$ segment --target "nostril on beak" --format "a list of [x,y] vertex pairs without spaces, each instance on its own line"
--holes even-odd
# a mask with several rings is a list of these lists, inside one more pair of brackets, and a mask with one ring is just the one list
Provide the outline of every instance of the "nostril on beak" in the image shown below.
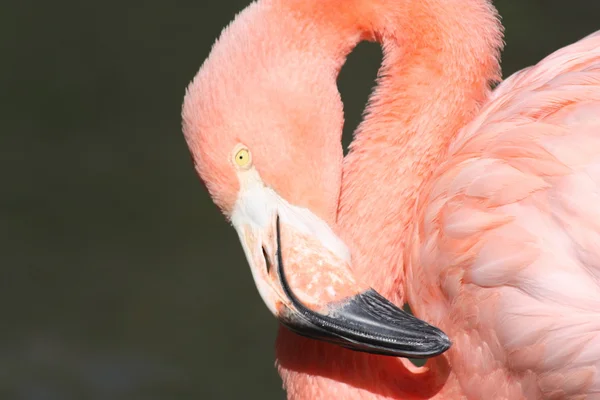
[[262,253],[265,260],[267,274],[269,274],[270,273],[272,264],[271,263],[266,250],[264,246],[262,246]]

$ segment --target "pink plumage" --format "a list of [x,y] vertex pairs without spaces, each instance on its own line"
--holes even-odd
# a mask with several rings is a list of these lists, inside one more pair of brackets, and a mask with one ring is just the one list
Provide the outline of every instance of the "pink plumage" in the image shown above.
[[[412,276],[409,292],[419,316],[431,315],[430,321],[447,329],[457,345],[450,355],[451,363],[467,395],[483,399],[491,386],[502,390],[494,392],[497,398],[516,398],[523,393],[529,398],[559,399],[600,398],[600,45],[600,34],[596,33],[551,55],[535,66],[515,74],[500,85],[475,119],[463,129],[452,143],[447,159],[439,165],[427,189],[423,191],[418,207],[419,213],[407,260]],[[436,304],[427,308],[419,305],[425,296]],[[431,296],[432,286],[440,290]]]
[[[330,309],[325,298],[351,297],[367,284],[399,306],[408,301],[417,316],[446,331],[453,343],[451,350],[417,369],[404,359],[357,352],[295,334],[281,326],[277,344],[277,364],[289,399],[600,399],[600,32],[551,54],[535,66],[516,73],[490,92],[490,83],[498,81],[502,30],[493,6],[486,0],[260,0],[241,13],[222,35],[187,92],[183,108],[184,132],[198,171],[214,200],[238,231],[259,290],[268,307],[283,321],[294,309],[277,280],[279,227],[292,233],[293,251],[284,250],[293,288],[300,293],[317,293],[312,309]],[[360,40],[377,40],[383,44],[384,58],[378,82],[348,155],[343,158],[340,141],[343,113],[335,79],[347,55]],[[315,280],[321,264],[329,279]]]

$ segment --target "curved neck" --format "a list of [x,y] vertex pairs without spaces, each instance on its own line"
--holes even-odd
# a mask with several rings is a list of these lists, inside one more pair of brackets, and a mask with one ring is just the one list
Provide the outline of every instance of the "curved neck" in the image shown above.
[[495,10],[487,0],[392,0],[369,3],[384,10],[376,15],[388,26],[373,25],[374,35],[382,44],[384,56],[377,87],[370,99],[365,118],[355,133],[355,137],[344,163],[341,194],[338,212],[338,224],[340,235],[351,248],[355,273],[384,295],[399,304],[404,303],[403,258],[404,240],[412,222],[413,208],[421,186],[445,157],[449,143],[461,128],[471,120],[489,94],[491,82],[501,79],[498,59],[502,41],[502,31]]
[[[500,79],[499,52],[502,46],[502,29],[495,10],[488,0],[263,0],[269,14],[266,19],[269,24],[285,24],[284,37],[277,37],[282,52],[292,53],[303,61],[291,63],[321,70],[321,86],[335,87],[337,74],[351,51],[362,40],[379,41],[382,45],[384,57],[379,73],[378,84],[370,99],[364,120],[357,130],[344,164],[336,231],[352,250],[353,266],[357,275],[391,300],[402,303],[404,299],[402,261],[405,233],[410,228],[412,211],[419,188],[445,156],[449,142],[464,125],[471,120],[488,96],[490,84]],[[276,59],[286,60],[286,68],[292,68],[287,57],[280,55]],[[341,138],[341,129],[331,135]]]
[[[320,61],[323,68],[331,70],[332,84],[348,53],[360,40],[376,40],[382,43],[384,56],[377,87],[370,100],[365,119],[356,132],[349,154],[345,159],[336,231],[352,250],[353,265],[356,275],[384,295],[399,304],[404,302],[402,256],[406,231],[411,223],[412,210],[419,188],[445,156],[448,143],[461,127],[472,118],[488,95],[490,81],[499,79],[498,53],[501,46],[501,31],[494,8],[485,0],[265,0],[277,9],[276,15],[291,15],[298,26],[291,30],[302,33],[302,38],[294,37],[312,50],[302,55]],[[282,328],[278,337],[277,354],[279,369],[290,398],[298,400],[312,398],[345,398],[452,398],[450,392],[458,387],[441,356],[432,362],[431,369],[417,372],[408,368],[402,360],[353,352],[335,346],[298,337]]]

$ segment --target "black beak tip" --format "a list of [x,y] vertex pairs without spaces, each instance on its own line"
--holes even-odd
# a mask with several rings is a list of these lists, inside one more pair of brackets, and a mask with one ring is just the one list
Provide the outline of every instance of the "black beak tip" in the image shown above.
[[432,357],[440,355],[449,350],[452,345],[452,342],[449,338],[444,332],[439,329],[435,327],[430,325],[428,330],[429,334],[428,338],[426,334],[423,335],[425,339],[422,347],[419,352],[412,357],[416,358],[425,358]]
[[449,350],[452,345],[453,344],[449,337],[444,333],[440,331],[440,332],[442,336],[440,339],[441,345],[444,351]]
[[326,313],[320,314],[304,306],[293,293],[285,277],[281,252],[281,239],[279,225],[279,216],[277,216],[277,270],[284,293],[291,302],[295,310],[289,309],[280,317],[280,321],[290,329],[301,335],[334,343],[354,350],[376,354],[400,357],[423,358],[438,356],[448,350],[452,344],[447,335],[438,328],[429,324],[402,310],[371,288],[338,304],[332,304]]
[[382,355],[420,359],[438,356],[445,352],[452,346],[452,342],[443,331],[405,312],[371,289],[352,298],[342,304],[332,306],[327,314],[318,314],[305,309],[300,313],[291,311],[282,322],[297,333],[316,339],[332,342],[352,350]]

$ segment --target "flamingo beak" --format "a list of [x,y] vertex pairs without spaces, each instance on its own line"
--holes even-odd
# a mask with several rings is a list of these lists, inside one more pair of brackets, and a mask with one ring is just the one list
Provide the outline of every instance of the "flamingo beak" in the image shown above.
[[256,217],[249,218],[247,204],[239,208],[247,216],[232,218],[248,260],[258,289],[267,306],[283,325],[300,335],[337,344],[358,351],[391,356],[425,358],[438,355],[449,349],[451,342],[443,331],[403,311],[371,288],[356,281],[350,269],[350,257],[345,246],[326,223],[307,210],[291,205],[266,187],[267,196],[260,195],[266,204],[262,202]]
[[[451,343],[448,337],[439,329],[405,312],[371,288],[361,287],[340,267],[320,265],[328,270],[329,278],[337,284],[332,291],[332,285],[326,286],[327,298],[324,305],[301,301],[301,293],[295,294],[286,275],[282,243],[282,238],[279,217],[276,223],[277,261],[277,274],[280,285],[289,303],[288,307],[283,308],[278,315],[280,322],[296,333],[304,336],[337,344],[353,350],[383,355],[418,358],[425,358],[439,355],[449,349]],[[344,275],[350,280],[343,281]],[[304,293],[308,301],[312,300]]]

